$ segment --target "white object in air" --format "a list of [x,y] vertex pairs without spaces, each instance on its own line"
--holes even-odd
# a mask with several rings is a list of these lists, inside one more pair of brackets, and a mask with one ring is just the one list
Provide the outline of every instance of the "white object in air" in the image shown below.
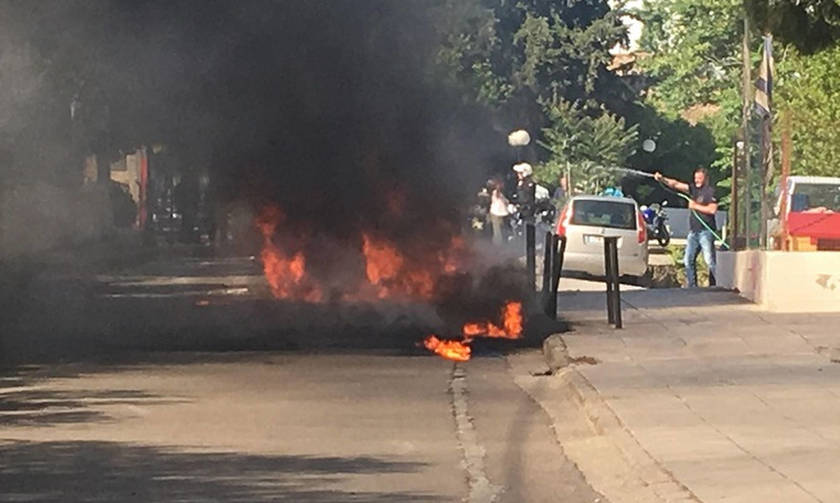
[[509,145],[514,146],[527,146],[530,142],[530,137],[529,133],[525,130],[518,130],[511,132],[508,136],[508,141]]
[[642,148],[644,151],[649,153],[655,151],[656,147],[656,143],[654,140],[650,139],[645,139],[642,144]]
[[533,172],[531,165],[523,162],[523,163],[514,164],[512,168],[515,172],[523,174],[523,176],[530,176]]

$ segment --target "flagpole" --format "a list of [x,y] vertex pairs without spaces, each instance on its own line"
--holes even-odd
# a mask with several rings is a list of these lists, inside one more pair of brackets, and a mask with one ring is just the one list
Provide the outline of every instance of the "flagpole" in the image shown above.
[[742,121],[744,148],[743,158],[744,188],[744,225],[745,249],[749,249],[751,245],[751,157],[750,113],[751,103],[750,92],[752,84],[751,71],[751,61],[749,47],[749,17],[745,11],[744,16],[744,28],[742,48],[743,70],[742,105]]
[[760,188],[761,205],[760,238],[760,249],[767,249],[767,224],[769,217],[769,205],[767,199],[767,190],[774,171],[772,137],[772,90],[774,78],[772,60],[772,34],[764,34],[763,41],[762,68],[759,77],[764,81],[767,104],[766,114],[762,118],[762,154]]

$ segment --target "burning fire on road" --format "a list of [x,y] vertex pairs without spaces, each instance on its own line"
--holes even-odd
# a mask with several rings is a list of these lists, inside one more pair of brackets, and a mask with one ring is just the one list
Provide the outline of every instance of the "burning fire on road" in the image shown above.
[[[307,254],[314,238],[310,234],[298,232],[287,223],[286,214],[281,208],[271,205],[262,209],[255,223],[263,238],[261,256],[264,273],[272,294],[278,300],[309,303],[340,302],[419,302],[435,306],[440,310],[461,310],[460,316],[473,319],[460,326],[460,340],[447,340],[431,334],[421,343],[425,348],[449,360],[468,361],[472,355],[471,343],[477,338],[520,339],[524,334],[523,302],[501,298],[496,301],[484,299],[483,306],[495,305],[499,316],[464,316],[466,312],[479,311],[490,314],[488,307],[474,308],[463,298],[498,289],[472,285],[472,277],[468,268],[472,254],[466,242],[452,232],[447,238],[431,243],[422,236],[407,245],[373,231],[362,231],[355,257],[332,257],[349,265],[351,281],[328,281],[312,265]],[[451,289],[453,284],[468,287]]]
[[476,338],[482,337],[495,338],[518,339],[523,336],[523,326],[522,303],[515,301],[507,301],[502,309],[500,326],[488,321],[465,323],[462,328],[462,341],[448,340],[441,340],[435,335],[428,336],[424,341],[424,346],[444,358],[455,361],[468,361],[471,356],[471,342]]

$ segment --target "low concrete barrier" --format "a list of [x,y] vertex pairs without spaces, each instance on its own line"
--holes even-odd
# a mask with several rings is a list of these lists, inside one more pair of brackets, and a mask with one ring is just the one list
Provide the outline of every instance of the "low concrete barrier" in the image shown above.
[[717,257],[717,284],[725,288],[737,289],[742,296],[756,303],[765,309],[776,312],[840,312],[840,252],[821,251],[811,252],[791,252],[749,250],[736,252],[726,251],[719,251]]

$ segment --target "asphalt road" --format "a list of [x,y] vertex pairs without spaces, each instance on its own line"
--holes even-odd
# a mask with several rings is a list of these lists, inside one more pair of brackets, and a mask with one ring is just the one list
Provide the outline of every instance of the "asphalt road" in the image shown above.
[[[329,312],[310,306],[278,306],[264,297],[263,285],[252,261],[187,257],[86,277],[55,273],[32,284],[26,295],[30,300],[3,329],[2,346],[6,363],[0,376],[0,501],[82,502],[233,501],[357,502],[414,501],[526,502],[603,502],[561,451],[545,411],[516,385],[503,353],[487,352],[466,363],[454,364],[413,348],[419,320],[429,315],[419,306],[401,306],[412,315],[400,314],[398,308],[331,307]],[[331,322],[312,322],[329,313]]]

